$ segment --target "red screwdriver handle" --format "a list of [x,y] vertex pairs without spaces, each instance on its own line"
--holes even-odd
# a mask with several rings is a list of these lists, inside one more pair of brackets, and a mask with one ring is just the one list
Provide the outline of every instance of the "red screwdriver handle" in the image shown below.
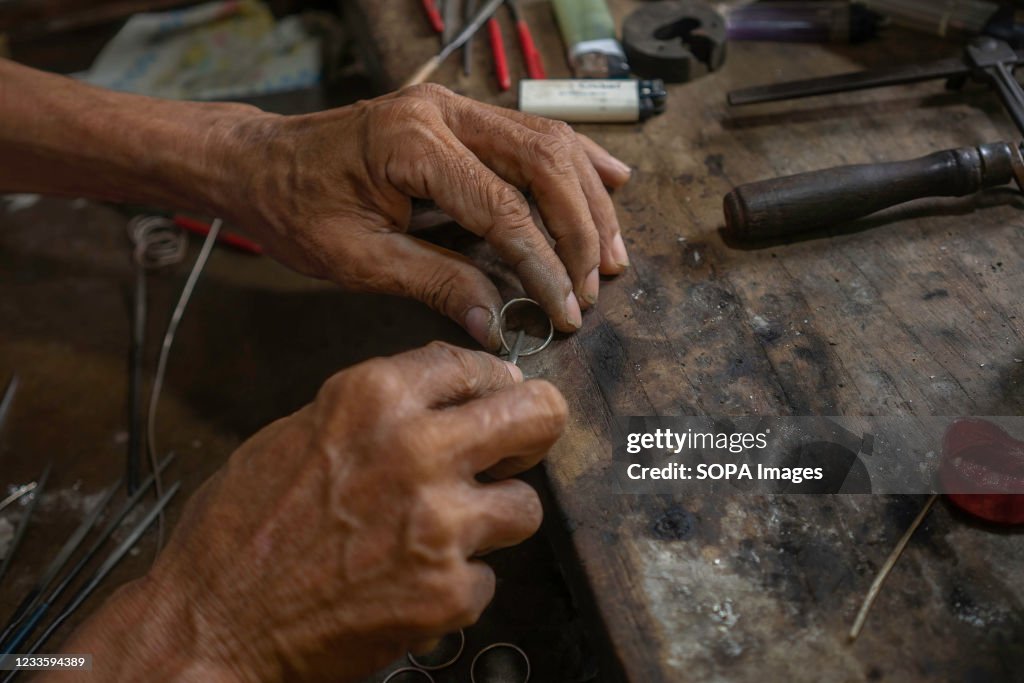
[[511,87],[511,81],[508,66],[506,53],[500,25],[496,19],[492,18],[488,21],[488,30],[494,59],[495,69],[495,73],[499,87],[503,91],[508,91]]
[[528,77],[531,79],[546,79],[546,72],[544,68],[540,54],[536,48],[533,38],[528,26],[524,20],[517,20],[517,29],[520,45],[524,56]]
[[423,6],[433,30],[437,33],[443,33],[445,28],[444,22],[440,12],[434,0],[422,0]]

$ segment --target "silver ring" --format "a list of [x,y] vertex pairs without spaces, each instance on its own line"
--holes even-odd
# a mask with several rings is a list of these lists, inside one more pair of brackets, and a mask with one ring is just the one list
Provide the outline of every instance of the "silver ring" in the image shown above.
[[[502,308],[499,315],[499,335],[502,346],[505,351],[511,353],[511,348],[505,336],[504,332],[506,316],[509,309],[515,305],[526,304],[531,304],[540,308],[540,304],[533,299],[525,298],[516,298],[507,302]],[[547,348],[553,339],[555,330],[552,321],[548,317],[549,328],[549,332],[545,341],[538,346],[524,351],[520,351],[519,356],[522,357],[529,356],[540,352]]]
[[491,650],[501,648],[510,649],[518,653],[522,658],[526,665],[526,676],[518,683],[528,683],[531,672],[531,667],[529,658],[523,650],[512,643],[498,642],[490,645],[484,648],[476,655],[472,661],[470,669],[470,675],[471,683],[478,683],[476,676],[476,666],[479,659],[486,653]]
[[412,667],[405,667],[397,670],[388,675],[384,680],[383,683],[388,683],[394,679],[397,675],[408,673],[415,673],[420,674],[426,678],[430,683],[435,683],[435,680],[427,671]]
[[407,659],[413,666],[426,671],[437,671],[448,667],[452,665],[459,659],[463,652],[466,640],[464,630],[460,628],[458,632],[460,639],[460,644],[458,650],[452,658],[445,662],[437,665],[427,665],[420,662],[415,658],[411,652],[407,652]]

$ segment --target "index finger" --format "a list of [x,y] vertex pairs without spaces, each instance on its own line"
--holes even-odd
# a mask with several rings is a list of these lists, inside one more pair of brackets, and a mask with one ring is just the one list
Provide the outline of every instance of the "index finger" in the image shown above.
[[438,114],[419,141],[396,141],[400,146],[395,152],[405,161],[389,167],[388,180],[398,188],[414,196],[433,199],[439,207],[468,230],[484,238],[515,271],[528,295],[538,301],[560,331],[571,332],[582,327],[581,309],[565,266],[533,220],[527,201],[517,189],[503,180],[474,155],[447,126]]
[[460,404],[472,399],[486,396],[523,381],[523,376],[519,368],[489,353],[466,349],[442,342],[434,342],[426,346],[391,358],[399,373],[408,378],[408,390],[423,401],[431,408],[442,408]]

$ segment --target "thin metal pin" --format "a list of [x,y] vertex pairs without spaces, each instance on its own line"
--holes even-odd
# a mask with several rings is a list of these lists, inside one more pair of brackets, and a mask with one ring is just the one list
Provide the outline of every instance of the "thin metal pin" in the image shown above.
[[[139,540],[143,534],[163,511],[166,506],[178,491],[181,485],[179,481],[169,487],[157,503],[149,510],[145,516],[132,530],[127,538],[117,547],[112,552],[84,586],[76,593],[66,608],[49,624],[44,632],[31,646],[25,654],[36,654],[59,627],[76,611],[95,589]],[[3,683],[8,683],[18,672],[13,670],[4,678]]]
[[0,399],[0,429],[2,429],[8,414],[19,385],[19,378],[16,373],[11,376],[6,388],[2,399]]
[[[24,619],[20,630],[6,646],[7,651],[14,651],[28,638],[45,615],[82,571],[92,560],[122,523],[125,518],[138,504],[151,488],[155,479],[155,474],[151,473],[141,484],[134,494],[126,500],[96,537],[93,543],[77,561],[43,602],[36,606],[35,611]],[[159,472],[163,472],[176,456],[171,452],[159,465]],[[0,642],[1,644],[6,636],[2,636]]]
[[883,565],[871,586],[857,615],[849,634],[849,641],[854,641],[859,635],[864,625],[868,613],[879,593],[882,586],[916,530],[924,520],[938,498],[938,494],[932,494],[918,515],[896,545]]
[[37,483],[33,481],[21,486],[2,501],[0,501],[0,511],[1,511],[11,504],[15,502],[25,495],[33,491],[37,487]]
[[54,557],[19,604],[7,622],[0,637],[1,645],[21,621],[23,617],[35,607],[44,592],[60,572],[88,533],[97,522],[99,517],[121,484],[119,481],[115,486],[110,487],[101,497]]
[[7,554],[0,565],[0,581],[5,576],[12,562],[14,556],[26,532],[30,520],[41,499],[44,488],[52,469],[52,461],[47,466],[38,480],[33,496],[19,523],[14,536],[8,548]]
[[511,349],[510,349],[507,361],[517,366],[525,337],[525,331],[520,330],[517,335]]

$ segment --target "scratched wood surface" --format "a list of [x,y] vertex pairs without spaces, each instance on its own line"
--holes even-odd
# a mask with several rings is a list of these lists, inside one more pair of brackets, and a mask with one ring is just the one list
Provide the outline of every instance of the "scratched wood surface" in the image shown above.
[[[1024,408],[1024,201],[1008,188],[966,199],[918,202],[848,226],[835,226],[802,240],[758,249],[740,249],[723,235],[722,196],[739,183],[839,164],[913,158],[935,150],[1018,137],[994,96],[980,89],[950,94],[938,83],[729,110],[724,93],[736,87],[954,55],[957,44],[892,29],[883,40],[861,47],[732,43],[724,70],[691,84],[671,87],[667,114],[643,124],[579,127],[635,168],[634,179],[615,196],[633,266],[626,275],[602,284],[600,305],[586,316],[583,329],[528,365],[561,387],[573,409],[568,432],[550,456],[546,468],[577,554],[623,671],[630,681],[901,680],[1019,680],[1024,673],[1024,535],[975,525],[943,503],[932,512],[891,577],[858,643],[849,645],[844,636],[873,575],[922,504],[919,498],[870,496],[757,496],[631,497],[611,493],[609,424],[615,415],[761,414],[890,415],[1021,415]],[[386,86],[399,84],[438,47],[415,0],[359,0],[368,61]],[[479,40],[470,78],[454,57],[432,79],[480,100],[514,106],[515,94],[496,91],[485,40]],[[551,76],[568,76],[563,49],[546,2],[524,7]],[[523,70],[507,15],[501,15],[515,79]],[[515,288],[481,244],[465,249],[490,265],[504,287]],[[618,22],[642,2],[611,1]],[[600,680],[615,680],[616,672],[606,668]]]

